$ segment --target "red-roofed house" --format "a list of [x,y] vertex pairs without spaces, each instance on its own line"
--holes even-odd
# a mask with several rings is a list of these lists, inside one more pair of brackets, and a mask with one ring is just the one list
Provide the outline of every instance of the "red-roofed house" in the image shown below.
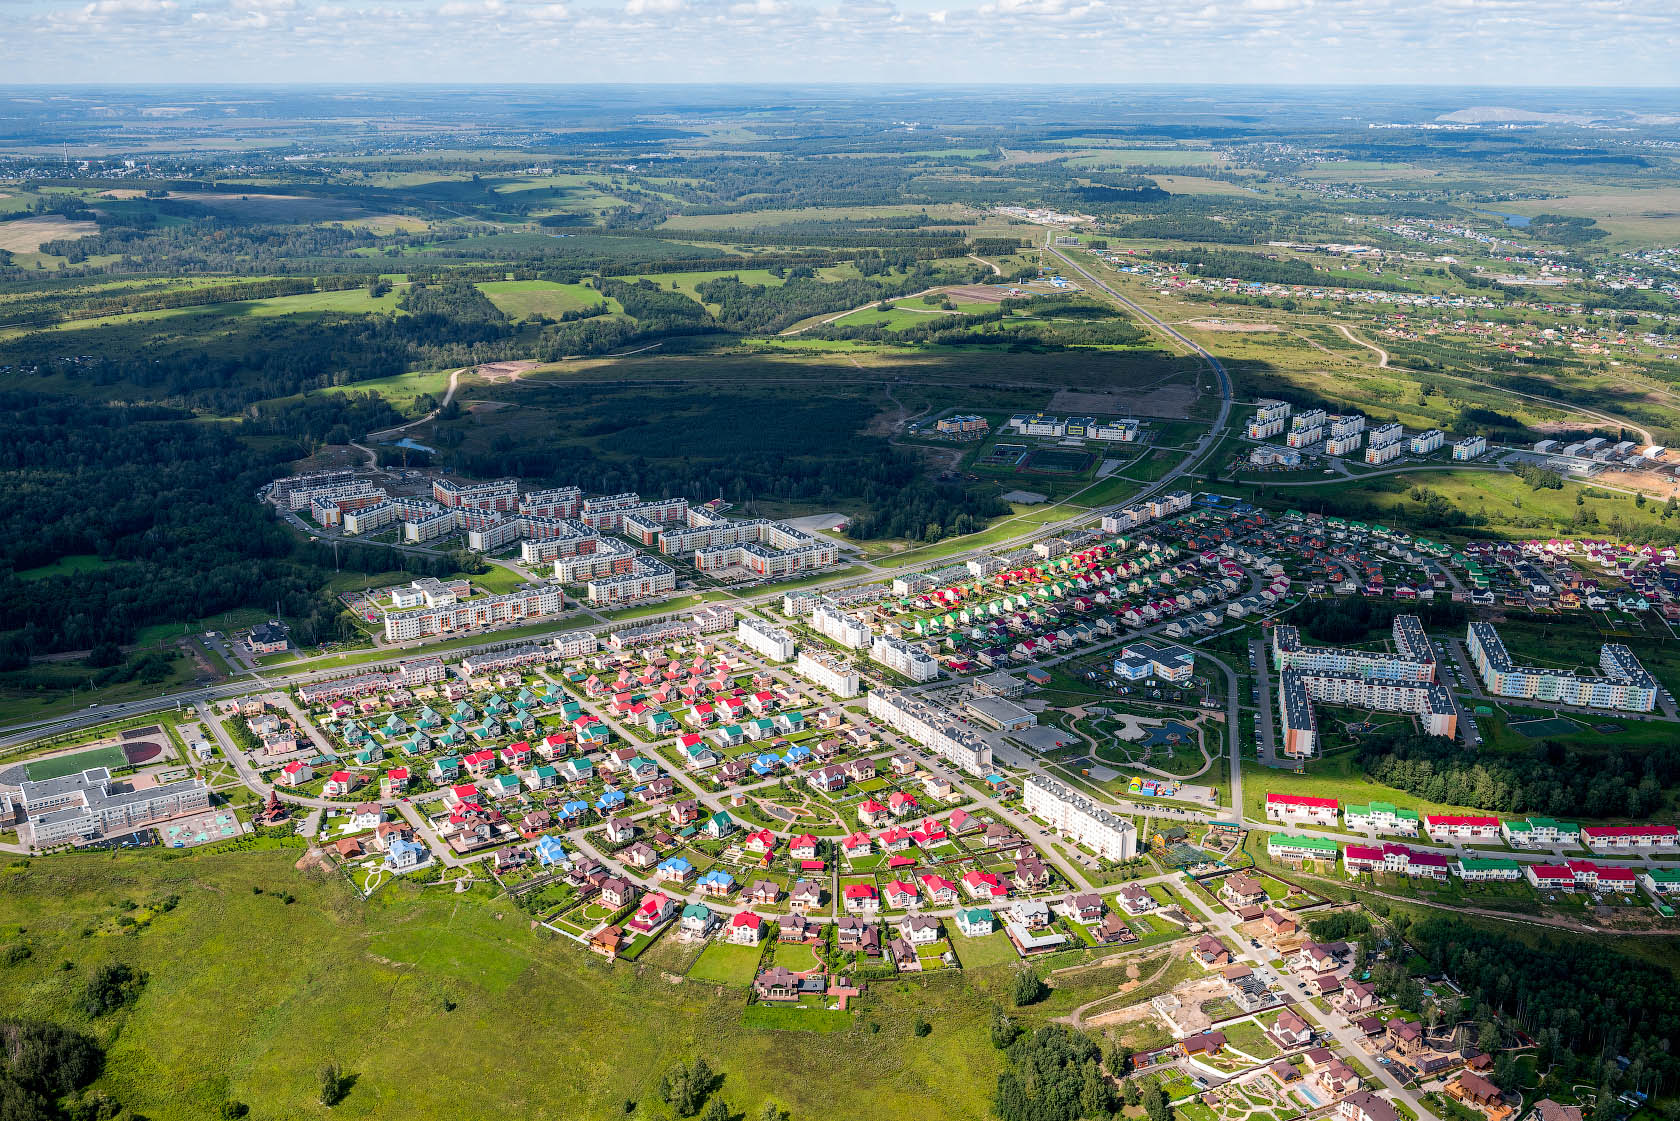
[[763,936],[763,921],[760,916],[749,911],[742,911],[734,915],[730,921],[728,931],[728,941],[734,944],[756,946]]
[[853,884],[845,887],[842,894],[845,910],[850,913],[873,913],[879,910],[880,906],[879,894],[874,886],[869,884]]
[[360,776],[343,770],[333,772],[327,781],[323,789],[323,796],[329,798],[335,798],[347,796],[356,786],[360,785]]
[[1454,841],[1465,842],[1498,843],[1501,838],[1499,818],[1490,816],[1436,815],[1424,815],[1425,832],[1433,842],[1442,843]]
[[1672,825],[1644,824],[1621,826],[1582,826],[1581,835],[1586,848],[1595,853],[1611,851],[1644,850],[1670,851],[1680,847],[1680,828]]
[[1268,793],[1266,799],[1266,815],[1269,820],[1292,822],[1306,822],[1327,827],[1335,827],[1340,807],[1337,799],[1273,793]]
[[918,905],[920,901],[918,889],[912,884],[894,878],[885,886],[884,895],[889,906],[900,909]]
[[803,834],[793,838],[789,843],[789,856],[796,860],[816,859],[818,851],[818,842],[815,836],[810,834]]

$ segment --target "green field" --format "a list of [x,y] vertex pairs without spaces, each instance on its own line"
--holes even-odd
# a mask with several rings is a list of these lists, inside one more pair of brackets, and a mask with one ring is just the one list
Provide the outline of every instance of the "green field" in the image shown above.
[[[799,1117],[915,1117],[932,1098],[945,1118],[985,1118],[1000,1058],[987,1042],[988,997],[951,984],[873,987],[865,1012],[744,1008],[740,991],[666,981],[661,944],[644,958],[653,968],[605,964],[572,942],[535,931],[507,899],[400,883],[363,902],[338,875],[302,875],[293,867],[297,848],[185,857],[74,855],[12,867],[0,900],[0,928],[26,927],[33,957],[0,973],[0,998],[13,1015],[58,1018],[96,1032],[110,1048],[101,1088],[154,1121],[202,1121],[230,1098],[249,1104],[253,1121],[334,1116],[560,1117],[583,1120],[625,1117],[625,1101],[644,1103],[635,1116],[668,1117],[653,1093],[668,1064],[702,1055],[723,1077],[720,1091],[736,1114],[756,1118],[769,1097]],[[122,960],[151,974],[136,1006],[91,1024],[70,1009],[88,974],[110,960]],[[139,904],[173,893],[180,905],[129,937],[82,937],[82,931],[121,914],[125,899]],[[330,1113],[317,1103],[318,1069],[333,1061],[356,1080],[347,1100]],[[928,1039],[913,1040],[909,1024],[918,1010],[938,1026]],[[497,1078],[463,1055],[496,1056]],[[845,1065],[845,1079],[812,1078]],[[865,1016],[880,1030],[853,1028]],[[389,1033],[403,1024],[400,1047]]]
[[127,760],[120,746],[111,745],[82,752],[75,752],[27,764],[27,776],[30,781],[39,781],[78,773],[88,769],[102,767],[115,769],[126,765]]
[[756,974],[762,951],[760,946],[742,946],[713,940],[704,949],[688,974],[689,980],[729,985],[745,988],[750,986]]
[[31,581],[99,571],[107,567],[112,563],[96,555],[83,554],[62,557],[50,564],[16,573],[18,580]]
[[622,313],[622,307],[614,300],[605,299],[597,290],[582,284],[569,284],[540,280],[518,280],[480,283],[477,287],[501,310],[512,319],[526,319],[540,314],[556,319],[564,312],[576,310],[605,302],[612,313]]
[[852,312],[834,321],[835,327],[880,327],[889,330],[902,330],[908,327],[921,326],[953,313],[941,311],[937,308],[923,308],[911,310],[917,306],[913,303],[886,310],[871,308]]

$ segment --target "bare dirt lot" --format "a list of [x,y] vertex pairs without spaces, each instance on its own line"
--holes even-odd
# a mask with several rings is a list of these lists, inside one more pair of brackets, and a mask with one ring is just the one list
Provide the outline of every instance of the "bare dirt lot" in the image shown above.
[[74,221],[54,216],[39,216],[0,223],[0,249],[15,252],[35,252],[46,242],[62,238],[78,238],[97,232],[97,224],[90,221]]
[[1280,331],[1281,327],[1273,323],[1231,321],[1216,319],[1196,319],[1187,321],[1190,326],[1203,330],[1217,332],[1234,332],[1243,333]]
[[995,286],[979,285],[971,285],[948,288],[943,291],[955,299],[961,299],[975,302],[1000,303],[1007,297],[1007,289]]
[[1140,415],[1187,420],[1198,393],[1193,385],[1171,384],[1154,387],[1142,386],[1135,389],[1104,391],[1059,390],[1053,394],[1048,409],[1057,413],[1105,415]]
[[488,363],[476,367],[473,372],[488,382],[493,383],[516,381],[527,372],[541,365],[541,362],[520,360]]

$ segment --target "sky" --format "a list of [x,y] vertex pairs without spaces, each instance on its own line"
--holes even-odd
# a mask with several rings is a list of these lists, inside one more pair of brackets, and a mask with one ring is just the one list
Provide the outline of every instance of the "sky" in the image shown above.
[[1181,83],[1568,85],[1680,85],[1680,4],[1670,0],[0,0],[0,83],[540,82]]

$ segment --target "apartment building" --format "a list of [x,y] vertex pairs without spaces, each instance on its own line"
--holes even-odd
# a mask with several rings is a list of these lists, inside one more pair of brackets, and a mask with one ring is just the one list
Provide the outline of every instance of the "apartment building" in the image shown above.
[[518,478],[508,478],[482,483],[459,483],[446,478],[433,479],[433,498],[439,505],[453,509],[457,508],[502,513],[513,511],[519,505],[520,485]]
[[1404,429],[1399,423],[1390,422],[1369,430],[1367,434],[1367,442],[1369,447],[1383,447],[1393,444],[1398,445],[1404,441]]
[[463,658],[458,667],[458,671],[463,678],[484,677],[533,665],[546,665],[561,656],[555,644],[533,644]]
[[358,473],[352,470],[317,472],[280,478],[271,484],[266,499],[282,508],[295,511],[306,507],[310,498],[306,495],[300,497],[301,493],[326,489],[358,481]]
[[65,843],[79,844],[133,832],[164,820],[209,809],[209,787],[197,777],[138,789],[112,778],[107,768],[96,768],[72,775],[21,784],[18,800],[26,819],[19,829],[20,838],[40,848]]
[[1302,645],[1298,628],[1286,625],[1273,626],[1272,652],[1274,668],[1279,671],[1293,669],[1305,672],[1343,674],[1417,681],[1434,681],[1436,677],[1436,654],[1420,619],[1412,614],[1395,617],[1391,631],[1395,652],[1361,650],[1348,648],[1308,646]]
[[1325,439],[1324,454],[1344,456],[1352,454],[1358,449],[1363,439],[1363,433],[1355,432],[1340,436],[1332,435]]
[[397,506],[392,501],[387,500],[357,509],[346,510],[342,515],[341,523],[345,535],[361,535],[376,532],[400,520]]
[[1345,438],[1363,433],[1366,428],[1366,419],[1362,414],[1331,415],[1326,422],[1329,437],[1335,439]]
[[870,648],[869,658],[917,683],[937,679],[939,672],[938,661],[918,646],[904,640],[883,634],[876,636]]
[[1464,438],[1454,443],[1452,449],[1452,459],[1462,461],[1472,460],[1487,452],[1488,445],[1485,437],[1477,435]]
[[1452,738],[1457,732],[1457,710],[1449,692],[1438,683],[1379,677],[1366,677],[1355,674],[1285,669],[1279,674],[1278,709],[1282,723],[1284,755],[1294,758],[1307,758],[1316,754],[1318,737],[1315,703],[1416,715],[1425,734]]
[[716,571],[739,567],[762,577],[783,577],[806,571],[833,566],[839,559],[838,546],[831,542],[812,539],[809,544],[780,549],[756,542],[702,549],[694,554],[693,562],[700,571]]
[[1245,430],[1248,438],[1252,440],[1261,440],[1268,439],[1283,432],[1287,426],[1287,420],[1282,418],[1270,420],[1262,420],[1255,418],[1249,421]]
[[527,493],[519,501],[517,507],[518,512],[525,515],[557,519],[575,520],[581,511],[583,494],[580,488],[574,486],[557,488]]
[[1188,510],[1193,503],[1193,496],[1187,490],[1180,490],[1125,507],[1118,511],[1104,516],[1101,522],[1101,532],[1105,534],[1121,534],[1155,519]]
[[1364,459],[1367,464],[1374,465],[1382,465],[1398,459],[1402,453],[1404,445],[1400,442],[1396,441],[1381,446],[1371,445],[1367,447]]
[[849,649],[864,649],[870,645],[874,637],[872,629],[866,624],[846,612],[827,598],[819,598],[811,611],[810,624],[815,631]]
[[837,697],[848,698],[857,696],[860,691],[859,674],[851,663],[825,651],[804,649],[799,652],[794,671]]
[[1604,643],[1599,654],[1602,677],[1541,667],[1524,667],[1515,665],[1493,625],[1482,622],[1469,623],[1465,646],[1487,690],[1496,696],[1547,701],[1576,706],[1640,712],[1650,712],[1656,705],[1657,682],[1626,645]]
[[633,548],[613,538],[596,538],[592,548],[570,555],[556,557],[553,562],[554,579],[562,583],[577,583],[631,572],[639,555]]
[[1440,448],[1444,443],[1444,433],[1438,429],[1429,429],[1412,437],[1409,444],[1411,453],[1419,455],[1428,454]]
[[[605,539],[576,519],[544,518],[532,527],[541,530],[540,534],[531,534],[521,541],[521,560],[530,565],[550,563],[562,557],[574,556],[595,551]],[[535,519],[536,515],[521,515]]]
[[1261,422],[1269,422],[1279,420],[1287,420],[1293,411],[1290,403],[1274,399],[1262,399],[1256,402],[1256,410],[1252,419]]
[[1317,444],[1324,439],[1325,429],[1319,426],[1292,428],[1286,436],[1287,447],[1297,449],[1304,449]]
[[778,662],[787,662],[795,656],[795,643],[791,634],[783,629],[753,616],[743,616],[737,620],[736,639],[744,645],[770,660]]
[[992,772],[992,749],[968,723],[949,711],[915,695],[887,688],[870,690],[867,700],[868,713],[972,775],[983,777]]
[[670,498],[654,501],[643,501],[634,491],[622,494],[586,500],[581,504],[578,519],[591,529],[603,532],[621,532],[625,516],[633,516],[641,520],[667,525],[681,523],[689,510],[687,498]]
[[676,572],[672,567],[653,558],[638,554],[633,559],[630,570],[623,573],[592,578],[586,583],[586,598],[591,605],[620,603],[649,598],[674,591],[676,587]]
[[979,439],[989,431],[989,423],[984,417],[977,415],[954,415],[937,420],[936,430],[939,434],[966,441]]
[[565,602],[558,587],[546,584],[523,586],[505,594],[464,599],[409,610],[393,609],[384,612],[385,635],[388,641],[397,642],[436,635],[448,634],[560,613]]
[[1137,829],[1130,819],[1117,816],[1059,782],[1035,773],[1027,776],[1022,785],[1026,812],[1045,821],[1050,828],[1112,861],[1124,861],[1136,857],[1138,850]]

